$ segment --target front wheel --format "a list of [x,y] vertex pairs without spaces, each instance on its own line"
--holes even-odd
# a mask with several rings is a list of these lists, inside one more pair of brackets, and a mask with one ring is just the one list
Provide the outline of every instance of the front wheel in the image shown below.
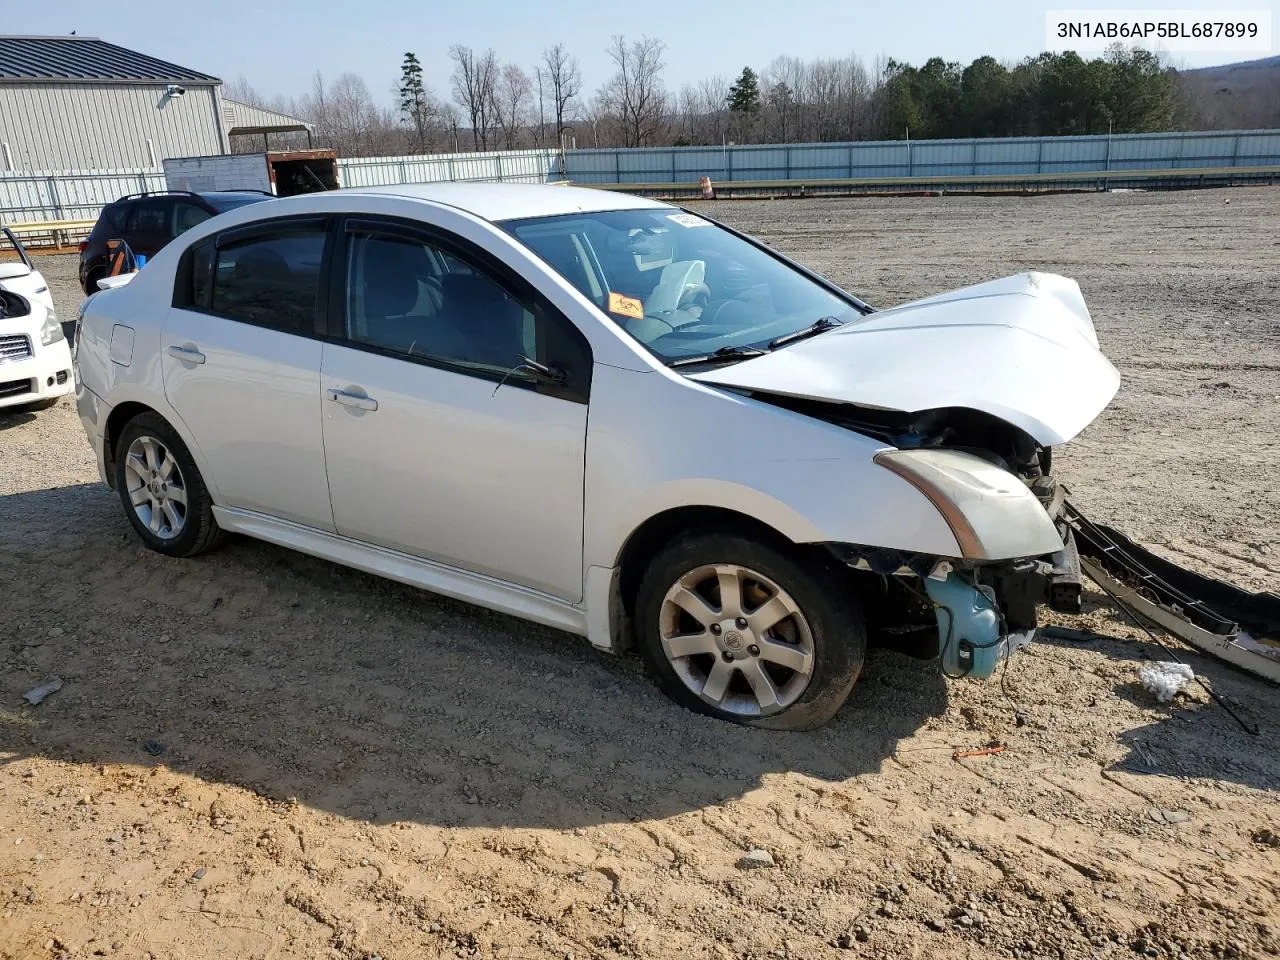
[[865,651],[865,627],[858,605],[832,569],[818,562],[804,562],[768,545],[734,534],[709,533],[687,536],[672,543],[654,558],[641,584],[636,613],[641,651],[660,685],[674,700],[696,711],[727,720],[771,729],[806,730],[826,724],[843,704],[860,671]]

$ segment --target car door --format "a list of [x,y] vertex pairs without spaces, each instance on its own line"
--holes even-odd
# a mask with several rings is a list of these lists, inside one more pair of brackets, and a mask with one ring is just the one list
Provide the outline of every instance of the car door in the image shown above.
[[342,535],[532,588],[574,602],[582,597],[583,481],[591,353],[585,338],[529,285],[457,238],[388,219],[350,219],[343,226],[335,255],[330,304],[330,341],[325,345],[322,368],[324,445],[335,526]]
[[252,511],[334,532],[326,479],[320,420],[320,372],[324,299],[320,292],[330,243],[328,220],[304,217],[267,221],[227,231],[201,241],[186,252],[180,264],[173,308],[168,311],[160,345],[165,394],[205,456],[219,506]]

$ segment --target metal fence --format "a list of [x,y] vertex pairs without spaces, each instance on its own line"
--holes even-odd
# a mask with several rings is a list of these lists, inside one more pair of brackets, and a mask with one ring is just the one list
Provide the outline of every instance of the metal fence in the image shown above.
[[687,183],[706,176],[718,182],[858,178],[1017,176],[1120,170],[1222,168],[1280,165],[1280,130],[1061,137],[997,138],[924,141],[900,141],[632,149],[580,149],[567,152],[559,175],[581,184]]
[[154,169],[79,171],[55,173],[0,174],[0,221],[12,223],[38,221],[95,219],[104,205],[126,194],[165,189],[164,172]]
[[[1081,137],[1049,137],[626,149],[535,150],[339,160],[341,182],[349,187],[448,181],[499,181],[541,183],[554,178],[590,185],[694,183],[704,175],[717,182],[832,180],[844,178],[905,178],[988,176],[1016,177],[1105,171],[1280,167],[1280,129]],[[159,169],[0,174],[0,221],[21,222],[96,218],[102,206],[124,194],[165,188],[163,173]]]
[[359,186],[456,181],[491,181],[537,183],[547,182],[558,162],[559,156],[555,150],[526,150],[515,151],[339,160],[341,182],[345,186]]

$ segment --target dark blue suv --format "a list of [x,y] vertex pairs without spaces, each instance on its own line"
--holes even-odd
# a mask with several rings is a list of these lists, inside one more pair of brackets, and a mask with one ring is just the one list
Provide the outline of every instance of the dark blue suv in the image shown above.
[[180,234],[215,215],[251,203],[272,199],[272,194],[256,191],[212,191],[206,192],[165,191],[128,195],[104,207],[89,237],[80,244],[79,281],[86,294],[97,292],[97,280],[108,275],[109,267],[108,241],[123,239],[134,254],[149,258]]

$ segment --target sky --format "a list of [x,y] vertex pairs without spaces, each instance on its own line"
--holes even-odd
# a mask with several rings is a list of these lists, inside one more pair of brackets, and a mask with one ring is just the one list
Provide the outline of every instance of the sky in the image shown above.
[[[470,0],[448,2],[413,0],[219,0],[215,3],[79,0],[32,3],[3,0],[3,33],[14,35],[88,34],[230,81],[242,76],[264,96],[303,94],[317,69],[329,79],[348,71],[361,75],[379,104],[390,106],[404,52],[415,51],[424,66],[424,78],[437,96],[449,97],[449,46],[456,43],[482,50],[492,47],[501,61],[518,63],[531,72],[543,49],[560,41],[582,62],[586,92],[595,90],[612,72],[605,48],[614,34],[659,36],[667,45],[664,79],[669,90],[717,74],[733,79],[746,64],[760,70],[781,53],[806,58],[858,54],[869,67],[880,54],[918,64],[934,55],[966,63],[986,53],[1008,61],[1040,53],[1045,47],[1045,14],[1047,9],[1135,9],[1270,10],[1276,42],[1280,42],[1280,0],[1166,0],[1162,2],[1081,0],[1040,4],[1023,0],[894,0],[888,3],[851,0],[695,0],[666,4],[588,0]],[[1177,54],[1172,60],[1176,66],[1204,66],[1269,55],[1259,54]]]

